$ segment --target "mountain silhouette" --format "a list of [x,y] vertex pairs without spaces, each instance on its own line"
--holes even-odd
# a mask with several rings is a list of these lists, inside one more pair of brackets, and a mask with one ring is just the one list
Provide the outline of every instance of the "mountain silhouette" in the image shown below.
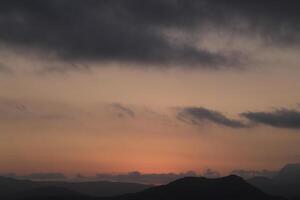
[[155,187],[133,194],[129,194],[111,198],[108,199],[117,200],[196,200],[201,199],[206,200],[269,200],[282,199],[282,198],[271,196],[266,194],[255,187],[249,184],[244,180],[240,177],[233,175],[221,178],[211,179],[200,177],[188,177],[177,180],[166,185],[159,186]]
[[[125,194],[116,196],[106,197],[98,197],[94,195],[91,195],[70,189],[63,186],[51,185],[46,185],[50,182],[38,182],[8,179],[5,178],[0,180],[2,180],[2,187],[4,182],[9,183],[6,188],[10,188],[10,195],[0,199],[11,200],[201,200],[199,199],[208,200],[282,200],[283,198],[273,196],[265,193],[248,183],[240,177],[233,175],[225,177],[212,179],[201,177],[188,177],[176,180],[168,184],[152,187],[139,192]],[[96,184],[91,182],[83,184]],[[18,191],[13,194],[12,191]],[[72,185],[76,183],[68,183]],[[67,184],[63,182],[58,182],[61,183]],[[16,190],[16,184],[18,190]]]
[[0,177],[0,199],[7,199],[7,198],[23,192],[27,190],[31,190],[37,187],[37,183],[36,185],[34,182],[26,180],[17,180],[12,178]]
[[141,191],[151,187],[150,185],[139,184],[135,183],[126,183],[103,181],[79,182],[54,182],[50,181],[48,182],[40,181],[21,180],[10,178],[0,177],[0,199],[6,199],[9,197],[15,196],[18,194],[22,194],[34,192],[38,192],[39,189],[46,188],[63,188],[67,190],[76,192],[84,195],[104,197],[105,196],[114,196],[129,193],[133,193]]
[[97,198],[82,194],[68,189],[54,186],[48,186],[50,187],[36,188],[38,189],[29,190],[25,192],[18,194],[14,197],[11,197],[11,199],[16,200],[96,200]]

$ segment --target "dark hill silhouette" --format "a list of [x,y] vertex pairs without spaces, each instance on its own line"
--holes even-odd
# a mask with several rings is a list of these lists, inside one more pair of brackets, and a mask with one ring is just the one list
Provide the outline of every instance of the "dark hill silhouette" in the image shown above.
[[54,186],[50,186],[48,187],[40,188],[26,191],[17,195],[10,199],[17,200],[95,200],[98,198],[86,195],[67,189]]
[[55,187],[64,188],[76,192],[86,195],[95,196],[114,196],[129,193],[133,193],[138,192],[151,187],[150,185],[139,184],[135,183],[124,183],[104,181],[86,182],[77,182],[73,183],[69,182],[39,182],[27,180],[21,180],[10,178],[0,177],[0,199],[6,199],[17,194],[24,193],[27,191],[37,189],[51,187]]
[[284,166],[273,179],[262,177],[255,177],[248,180],[249,183],[255,186],[268,194],[285,196],[290,198],[299,199],[300,199],[300,164],[289,164],[285,166]]
[[200,177],[188,177],[181,179],[175,181],[165,185],[154,187],[138,193],[119,196],[120,197],[111,198],[109,199],[116,200],[181,200],[196,200],[200,199],[207,200],[268,200],[283,199],[268,195],[251,185],[238,176],[232,175],[225,177],[221,178],[211,179]]
[[[21,190],[12,198],[0,198],[7,200],[202,200],[200,199],[207,200],[282,200],[282,198],[268,195],[255,187],[249,184],[241,178],[234,175],[233,175],[222,178],[211,179],[200,177],[188,177],[176,180],[166,185],[157,186],[146,189],[140,192],[111,197],[96,197],[91,195],[87,195],[74,190],[58,186],[45,186],[43,182],[38,184],[43,184],[38,187],[35,186],[36,182],[28,181],[19,181],[22,182],[19,186],[25,183],[29,183],[26,190]],[[10,179],[5,180],[12,183],[19,182],[18,180]],[[27,188],[31,187],[31,189]]]
[[0,177],[0,199],[6,199],[9,197],[16,195],[16,194],[24,192],[24,191],[33,189],[37,187],[37,183],[36,185],[34,182],[26,180],[17,180],[12,178]]
[[114,182],[106,181],[98,181],[92,182],[94,181],[90,182],[77,182],[73,183],[65,182],[48,182],[45,184],[50,185],[54,185],[56,186],[65,188],[82,193],[83,194],[87,194],[93,196],[114,196],[129,193],[133,193],[141,191],[149,188],[153,186],[135,183]]
[[247,180],[247,182],[255,186],[265,192],[269,194],[275,194],[279,195],[280,194],[279,189],[278,187],[277,192],[272,192],[274,189],[275,188],[278,186],[273,179],[265,177],[254,177],[252,178]]

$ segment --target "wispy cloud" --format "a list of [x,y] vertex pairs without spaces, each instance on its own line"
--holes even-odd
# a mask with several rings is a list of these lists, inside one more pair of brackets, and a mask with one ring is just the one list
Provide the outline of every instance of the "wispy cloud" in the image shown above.
[[132,108],[126,107],[126,106],[119,103],[114,103],[110,105],[117,110],[118,116],[118,117],[122,118],[123,117],[127,117],[134,118],[136,115]]
[[235,128],[244,128],[248,127],[247,125],[240,121],[239,120],[231,119],[227,117],[223,114],[220,112],[208,109],[201,107],[187,107],[179,109],[179,110],[177,114],[177,118],[182,121],[186,123],[197,125],[200,125],[206,121],[212,122],[216,124],[228,127]]

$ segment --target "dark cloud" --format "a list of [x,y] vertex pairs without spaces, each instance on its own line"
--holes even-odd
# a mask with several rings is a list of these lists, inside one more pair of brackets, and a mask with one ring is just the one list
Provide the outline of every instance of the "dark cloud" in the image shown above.
[[183,173],[176,174],[176,173],[156,174],[143,174],[139,172],[135,171],[137,172],[132,172],[125,174],[97,174],[96,178],[99,180],[119,181],[120,182],[136,182],[140,183],[157,184],[165,184],[180,178],[193,176],[197,176],[196,172],[191,171]]
[[278,45],[298,45],[300,41],[299,31],[300,27],[299,1],[293,0],[288,1],[284,0],[275,1],[271,0],[230,0],[226,1],[214,0],[120,0],[31,0],[24,1],[14,0],[1,0],[0,5],[0,43],[25,48],[36,48],[46,52],[54,52],[61,58],[74,61],[89,60],[130,62],[152,64],[188,64],[192,66],[215,68],[222,66],[234,66],[243,63],[243,55],[229,52],[215,52],[196,46],[192,43],[182,42],[178,43],[165,34],[164,30],[174,30],[186,32],[188,37],[197,30],[201,36],[202,31],[212,30],[217,32],[222,30],[250,36],[259,35],[267,42]]
[[274,111],[270,112],[246,112],[241,114],[241,116],[245,117],[251,121],[257,123],[259,123],[271,126],[280,128],[284,128],[299,129],[300,127],[300,112],[296,110],[284,109],[285,108],[281,109],[278,109]]
[[212,0],[206,4],[213,17],[210,17],[210,20],[219,25],[223,29],[228,29],[232,31],[252,37],[258,35],[268,44],[279,46],[299,46],[300,42],[299,31],[300,33],[300,15],[299,11],[300,7],[300,2],[296,0],[284,1],[286,0],[279,0],[275,1],[271,0],[227,0],[229,1]]
[[[188,63],[206,66],[229,65],[233,65],[240,59],[232,57],[230,58],[225,55],[198,48],[188,44],[180,45],[175,45],[169,41],[161,31],[167,26],[176,26],[185,22],[189,22],[195,16],[188,16],[192,5],[185,8],[184,2],[167,1],[147,1],[143,3],[136,0],[129,0],[125,1],[117,0],[110,1],[104,0],[48,0],[44,1],[32,0],[24,2],[15,0],[5,1],[0,1],[0,42],[6,44],[40,49],[47,52],[51,51],[68,60],[87,60],[114,61],[141,62],[149,64],[173,63]],[[176,16],[181,13],[186,16],[178,17]],[[196,10],[192,13],[196,14]]]
[[177,118],[182,121],[188,123],[196,125],[200,125],[205,121],[209,121],[219,125],[225,126],[233,128],[244,128],[249,127],[242,122],[237,120],[231,119],[227,117],[221,113],[217,111],[211,110],[201,107],[187,107],[185,108],[179,109],[179,111],[177,114]]

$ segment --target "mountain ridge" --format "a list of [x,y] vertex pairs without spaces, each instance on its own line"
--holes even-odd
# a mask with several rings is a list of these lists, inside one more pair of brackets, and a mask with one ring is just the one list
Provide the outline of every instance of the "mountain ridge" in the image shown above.
[[174,181],[168,184],[154,187],[145,190],[134,194],[128,194],[110,198],[108,199],[115,200],[166,200],[170,199],[175,200],[193,200],[199,199],[222,200],[275,200],[284,199],[282,198],[268,195],[263,192],[255,187],[249,184],[242,178],[234,175],[230,175],[225,177],[212,179],[201,177],[187,177],[180,179]]

